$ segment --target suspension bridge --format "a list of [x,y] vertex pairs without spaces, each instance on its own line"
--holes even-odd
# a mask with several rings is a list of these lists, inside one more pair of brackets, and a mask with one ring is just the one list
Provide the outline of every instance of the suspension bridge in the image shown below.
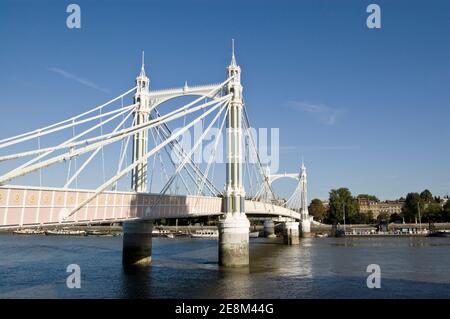
[[[271,174],[260,158],[257,145],[246,110],[241,81],[241,69],[236,60],[233,46],[231,62],[226,69],[226,79],[221,83],[191,86],[187,82],[179,88],[156,90],[150,89],[150,80],[146,73],[143,55],[141,69],[132,88],[105,103],[65,120],[18,135],[0,140],[0,228],[11,228],[123,222],[123,264],[148,264],[151,260],[151,233],[153,220],[163,218],[184,218],[219,215],[219,263],[225,266],[248,265],[249,220],[247,216],[265,218],[265,231],[273,234],[273,219],[283,222],[285,243],[296,244],[301,233],[309,233],[311,220],[308,214],[306,167],[302,164],[299,174]],[[296,189],[287,200],[281,199],[273,190],[272,183],[281,178],[291,178],[297,181]],[[184,145],[185,135],[199,128],[201,133],[190,147]],[[195,161],[195,154],[209,138],[209,150],[203,152],[207,158],[203,162]],[[225,162],[218,161],[222,144],[222,133],[226,143]],[[90,187],[82,187],[83,180],[89,180]],[[53,185],[45,185],[44,180],[52,181]],[[222,168],[224,175],[216,173]],[[126,106],[127,99],[133,102]],[[220,181],[226,186],[217,186]]]

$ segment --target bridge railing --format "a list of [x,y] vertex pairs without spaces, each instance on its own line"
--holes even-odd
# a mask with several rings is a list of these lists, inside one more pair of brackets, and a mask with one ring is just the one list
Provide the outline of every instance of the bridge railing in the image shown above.
[[178,218],[221,214],[222,199],[214,197],[192,196],[162,196],[158,194],[152,194],[121,192],[104,192],[71,216],[67,217],[68,212],[94,193],[94,191],[50,188],[11,186],[0,187],[0,227],[17,227],[61,224],[95,223],[120,221],[138,218],[143,219]]

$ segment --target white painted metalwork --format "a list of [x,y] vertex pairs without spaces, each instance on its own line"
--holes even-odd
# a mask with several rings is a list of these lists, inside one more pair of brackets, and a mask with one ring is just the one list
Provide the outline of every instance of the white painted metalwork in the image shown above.
[[[263,168],[253,136],[244,133],[251,129],[245,108],[241,78],[241,70],[236,61],[233,42],[231,63],[227,68],[227,79],[221,83],[196,86],[189,86],[186,81],[183,87],[163,90],[150,90],[150,78],[145,74],[144,55],[135,87],[103,104],[81,114],[42,128],[0,140],[0,149],[37,138],[37,149],[2,155],[0,161],[10,161],[27,157],[34,158],[0,176],[0,205],[1,227],[29,226],[59,223],[73,224],[86,222],[93,223],[109,220],[152,219],[164,217],[187,217],[222,214],[246,219],[245,214],[300,219],[307,218],[306,170],[302,164],[301,178],[298,174],[285,174],[271,175]],[[114,176],[104,179],[102,184],[94,190],[69,189],[95,156],[107,146],[121,141],[117,170]],[[193,161],[192,155],[216,122],[220,133],[226,125],[226,185],[222,194],[209,177],[211,169],[214,177],[214,159],[220,136],[217,135],[205,171]],[[148,172],[148,158],[158,155],[162,164],[161,152],[163,148],[170,159],[174,172],[162,188],[159,194],[147,194],[148,177],[154,172]],[[64,188],[42,188],[42,170],[57,163],[74,160],[86,153],[91,153],[79,168],[76,163],[72,175],[69,170]],[[283,177],[296,178],[299,182],[300,196],[291,197],[283,207],[272,202],[276,197],[271,187],[271,182]],[[209,116],[213,117],[191,150],[184,150],[178,138],[197,123],[202,122]],[[157,108],[165,102],[182,96],[199,96],[192,101],[166,114],[161,114]],[[72,138],[55,145],[41,148],[41,137],[51,134],[56,134],[67,129],[72,129]],[[39,187],[25,187],[2,184],[39,170]],[[166,194],[179,176],[188,193],[198,194],[185,196]],[[131,173],[132,193],[117,192],[117,181]],[[253,178],[256,185],[262,185],[251,201],[245,199],[244,170],[253,193]],[[244,146],[257,160],[252,167],[243,160]],[[174,133],[167,124],[184,117],[183,127]],[[128,165],[126,161],[129,142],[133,138],[132,162]],[[109,132],[104,132],[104,126],[120,117],[121,121]],[[133,104],[124,107],[123,98],[134,91]],[[96,124],[75,134],[75,128],[99,119]],[[110,110],[104,108],[120,100],[120,108]],[[169,148],[181,162],[177,166],[169,155]],[[16,205],[11,204],[12,196],[24,196]],[[148,131],[152,134],[154,147],[148,148]],[[191,122],[186,123],[186,116],[200,111]],[[100,127],[100,135],[89,137],[85,136]],[[37,195],[37,206],[28,200],[27,193],[33,198]],[[189,178],[197,188],[195,193],[188,185]],[[203,197],[204,189],[213,196]],[[132,115],[131,127],[125,125]],[[185,171],[189,177],[187,182],[182,175]],[[111,186],[116,191],[107,192]],[[20,213],[20,217],[16,216],[16,210]],[[302,207],[301,213],[296,207]]]

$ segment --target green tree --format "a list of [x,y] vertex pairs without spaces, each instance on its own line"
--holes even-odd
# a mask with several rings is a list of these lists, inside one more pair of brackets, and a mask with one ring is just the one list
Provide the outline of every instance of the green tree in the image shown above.
[[450,212],[450,200],[447,200],[447,201],[443,207],[443,210],[447,212]]
[[365,216],[365,224],[371,224],[375,221],[373,213],[370,209]]
[[447,200],[446,204],[443,207],[442,216],[443,222],[450,222],[450,200]]
[[344,210],[345,212],[346,222],[351,223],[356,216],[359,211],[358,203],[356,199],[352,195],[348,188],[340,188],[338,189],[332,189],[329,194],[329,213],[327,218],[328,222],[335,223],[343,223],[344,219]]
[[321,200],[319,199],[313,199],[310,204],[309,209],[308,207],[309,214],[311,214],[316,220],[321,221],[325,218],[326,214],[326,211],[324,206]]
[[429,203],[424,212],[422,217],[422,221],[442,222],[444,218],[443,210],[441,205],[437,203]]
[[420,197],[423,202],[427,204],[432,202],[433,201],[433,197],[431,192],[427,189],[420,193]]
[[390,215],[389,219],[389,223],[394,223],[398,222],[397,223],[402,221],[403,220],[402,216],[398,215],[400,214],[394,213]]
[[419,194],[417,193],[408,193],[405,200],[405,203],[402,209],[402,217],[404,217],[405,221],[410,223],[415,221],[416,218],[418,218],[419,208],[422,215],[424,211],[424,204]]
[[379,200],[375,195],[363,194],[359,194],[357,197],[357,199],[364,198],[369,200],[370,201],[380,202],[379,201]]
[[377,222],[379,223],[383,221],[388,222],[390,221],[390,217],[388,213],[384,212],[380,213],[377,217]]

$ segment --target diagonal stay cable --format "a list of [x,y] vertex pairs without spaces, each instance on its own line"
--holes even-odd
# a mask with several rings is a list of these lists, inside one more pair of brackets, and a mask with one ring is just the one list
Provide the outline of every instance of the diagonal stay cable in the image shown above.
[[186,164],[188,160],[203,141],[204,138],[214,124],[216,122],[220,115],[226,107],[227,106],[223,106],[223,102],[218,104],[221,107],[218,112],[207,128],[202,134],[187,155],[180,164],[170,179],[164,186],[159,194],[157,199],[152,205],[150,209],[150,211],[161,202],[162,199],[173,182],[177,176]]
[[[178,140],[176,140],[168,145],[176,151],[177,156],[181,159],[186,157],[186,153],[183,148],[179,143]],[[190,168],[194,170],[194,174],[195,173],[203,178],[204,175],[200,167],[190,158],[188,164]],[[215,195],[220,194],[220,192],[211,181],[207,178],[207,186],[211,194]],[[172,134],[170,127],[166,123],[161,126],[162,129],[161,132],[164,136],[166,138]],[[195,184],[197,181],[190,171],[187,169],[188,174]],[[159,117],[160,115],[159,111],[155,107],[155,112]],[[185,118],[184,121],[185,123]]]
[[[68,180],[64,186],[64,188],[68,188],[70,185],[77,177],[89,163],[97,154],[100,150],[103,150],[103,147],[98,147],[100,148],[97,148],[76,172],[71,178],[72,179]],[[114,130],[113,132],[119,130],[120,127],[123,126],[123,125],[133,113],[133,111],[131,111],[117,126]]]
[[[41,168],[46,167],[64,161],[68,160],[73,157],[83,154],[103,145],[104,146],[115,142],[129,135],[132,135],[138,132],[146,130],[151,127],[157,126],[167,122],[202,109],[213,103],[207,103],[188,109],[178,112],[171,112],[170,116],[166,115],[153,121],[149,121],[125,130],[120,131],[116,133],[111,133],[98,137],[63,146],[63,148],[72,147],[74,145],[87,144],[87,146],[56,156],[40,163],[31,165],[19,170],[15,170],[0,176],[0,184],[20,176],[22,176],[35,171]],[[218,103],[216,101],[223,101],[230,98],[231,94],[230,94],[212,102]],[[95,140],[102,140],[93,144],[89,144],[89,142]]]
[[111,121],[125,113],[135,107],[135,104],[123,108],[125,109],[104,121],[93,126],[73,137],[57,145],[52,147],[42,148],[36,150],[28,151],[23,152],[9,155],[1,156],[0,158],[0,162],[2,161],[11,160],[23,157],[36,155],[41,154],[37,157],[31,160],[16,169],[20,169],[32,164],[55,151],[60,149],[71,148],[83,143],[84,142],[72,143],[72,142],[85,135],[91,132],[101,126]]
[[11,137],[0,140],[0,143],[4,143],[13,140],[17,139],[33,134],[45,132],[45,131],[66,123],[71,122],[84,116],[103,108],[108,105],[114,102],[130,93],[136,89],[136,86],[122,94],[108,101],[107,102],[81,114],[75,116],[57,123],[52,124],[48,126],[42,128],[36,129],[32,131],[24,133]]
[[215,110],[221,106],[218,103],[203,114],[198,117],[189,124],[180,130],[175,133],[168,139],[163,142],[145,154],[145,156],[138,160],[134,162],[126,168],[120,172],[96,189],[94,193],[90,195],[76,207],[71,210],[63,220],[65,220],[72,215],[81,209],[101,193],[107,189],[111,185],[133,170],[134,168],[143,163],[151,156],[162,149],[166,145],[171,141],[177,138],[182,134],[201,120]]

